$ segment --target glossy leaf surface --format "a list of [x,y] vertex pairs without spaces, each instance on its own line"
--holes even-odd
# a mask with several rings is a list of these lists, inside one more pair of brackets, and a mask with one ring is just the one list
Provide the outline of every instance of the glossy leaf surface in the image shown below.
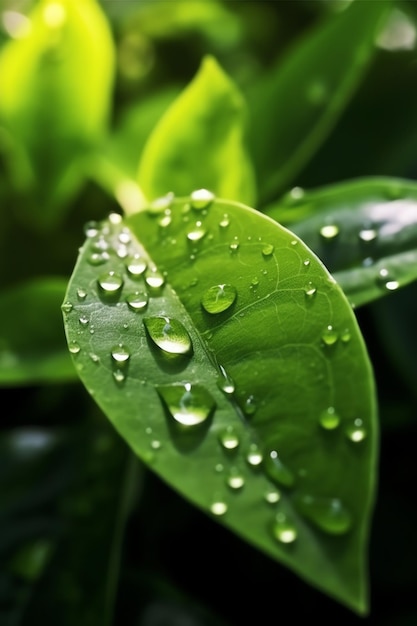
[[[114,214],[83,246],[65,299],[74,305],[64,311],[67,340],[82,382],[138,456],[178,492],[250,543],[298,573],[305,580],[360,613],[367,611],[367,540],[374,495],[377,438],[372,370],[354,315],[342,291],[315,256],[297,237],[258,212],[238,203],[205,200],[201,190],[190,198],[155,202],[154,206],[129,218],[128,227]],[[99,261],[95,253],[100,240],[108,255]],[[87,294],[82,303],[76,298],[79,288]]]
[[243,202],[252,203],[255,197],[255,185],[251,162],[246,149],[246,112],[244,99],[232,81],[223,71],[214,58],[206,55],[196,76],[169,108],[152,133],[141,156],[138,174],[138,181],[146,197],[152,200],[170,191],[178,195],[188,195],[193,189],[205,187],[224,197]]
[[58,278],[40,278],[3,291],[0,296],[0,385],[17,385],[74,380],[76,379],[76,372],[65,348],[64,337],[59,309],[66,289],[66,280]]
[[[277,205],[268,214],[279,220],[290,220],[289,227],[302,238],[321,259],[337,280],[353,305],[360,306],[380,298],[417,279],[417,183],[404,179],[378,177],[359,179],[336,184],[304,193],[291,209]],[[295,220],[302,215],[310,215],[291,224],[291,211]]]
[[251,119],[251,147],[259,181],[259,192],[262,200],[269,201],[281,194],[311,157],[327,136],[345,108],[368,66],[374,51],[374,39],[389,8],[390,2],[363,2],[355,0],[348,7],[329,16],[295,44],[277,64],[273,72],[269,72],[249,89],[247,95]]

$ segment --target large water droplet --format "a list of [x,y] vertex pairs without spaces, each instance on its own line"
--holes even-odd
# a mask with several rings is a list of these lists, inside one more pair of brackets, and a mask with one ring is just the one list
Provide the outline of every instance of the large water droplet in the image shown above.
[[320,529],[330,534],[339,535],[344,534],[352,527],[352,517],[350,513],[338,498],[334,498],[314,497],[310,495],[305,495],[297,497],[295,501],[297,507],[301,514],[313,523]]
[[263,465],[265,472],[271,480],[280,485],[289,488],[293,486],[295,482],[295,477],[291,470],[283,464],[278,455],[277,451],[273,450],[264,458]]
[[254,443],[250,445],[246,458],[247,461],[250,466],[255,467],[259,466],[262,463],[263,459],[263,455],[260,449],[257,445],[257,444]]
[[210,191],[206,189],[199,189],[191,192],[191,205],[193,208],[198,210],[206,208],[214,201],[215,195]]
[[130,352],[128,348],[124,344],[120,343],[112,348],[111,353],[111,357],[114,363],[119,367],[125,367],[130,359]]
[[190,355],[192,352],[192,342],[189,334],[181,322],[175,319],[165,316],[157,316],[153,317],[144,318],[144,324],[149,335],[154,344],[165,353],[172,355]]
[[183,384],[179,383],[177,384],[158,386],[157,391],[165,405],[169,413],[176,423],[185,427],[197,426],[208,420],[214,412],[216,405],[214,400],[210,393],[201,385],[188,383]]
[[128,305],[131,310],[138,312],[144,311],[147,308],[149,300],[148,294],[145,292],[137,291],[132,294],[129,294],[126,299]]
[[269,244],[264,244],[264,245],[262,249],[262,254],[264,257],[268,257],[272,255],[274,251],[274,247],[273,245],[268,243]]
[[114,271],[110,271],[100,275],[97,282],[100,289],[103,294],[107,296],[111,296],[118,295],[123,287],[123,280],[122,276],[118,273]]
[[239,438],[234,428],[229,425],[219,433],[219,440],[222,446],[226,450],[236,450],[239,445]]
[[198,221],[187,233],[187,239],[191,242],[198,242],[204,238],[207,233],[206,229],[203,227],[202,222]]
[[216,501],[211,504],[210,509],[210,510],[213,514],[217,516],[221,516],[225,514],[226,513],[228,508],[226,503],[222,501]]
[[165,280],[163,275],[155,268],[148,268],[145,274],[145,282],[147,286],[151,289],[153,294],[157,294],[161,292],[162,287],[164,286]]
[[334,430],[339,426],[340,422],[340,416],[336,412],[334,406],[330,406],[320,414],[319,421],[320,425],[326,430]]
[[340,231],[338,226],[335,224],[328,224],[321,227],[319,232],[323,239],[328,240],[332,240],[336,238],[339,234]]
[[69,342],[69,350],[71,354],[75,354],[74,355],[79,353],[81,349],[79,344],[74,340],[73,340]]
[[337,342],[338,338],[338,334],[337,332],[332,325],[328,325],[322,334],[322,339],[324,343],[328,346],[334,345]]
[[126,268],[128,273],[132,278],[136,278],[141,276],[147,268],[147,263],[145,259],[141,255],[137,253],[132,256],[128,260],[126,264]]
[[292,522],[288,520],[288,519],[284,513],[278,513],[276,517],[272,527],[272,531],[274,536],[280,543],[287,544],[291,544],[296,540],[297,536],[297,532],[296,528]]
[[228,476],[226,478],[226,482],[229,487],[234,490],[238,490],[242,488],[245,484],[245,480],[243,475],[238,468],[233,467],[230,471]]
[[209,288],[203,295],[201,303],[203,307],[208,313],[215,314],[223,312],[230,308],[235,301],[237,296],[236,288],[230,284],[222,284],[218,285],[215,285]]

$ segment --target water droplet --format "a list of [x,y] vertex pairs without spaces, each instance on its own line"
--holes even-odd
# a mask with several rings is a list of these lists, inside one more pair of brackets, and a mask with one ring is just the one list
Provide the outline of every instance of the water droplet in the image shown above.
[[248,416],[250,416],[254,415],[257,409],[257,404],[256,399],[253,395],[249,395],[245,400],[242,408],[243,408],[244,413]]
[[237,252],[237,249],[238,251],[240,245],[239,241],[237,237],[235,237],[233,241],[229,244],[229,248],[232,253]]
[[132,294],[128,295],[126,299],[128,305],[131,310],[138,312],[144,311],[147,308],[149,300],[148,293],[144,292],[137,291]]
[[81,288],[78,288],[77,291],[77,296],[80,301],[84,301],[87,296],[87,291]]
[[229,425],[219,433],[219,440],[222,446],[226,450],[236,450],[239,445],[239,439],[237,434],[234,428]]
[[298,245],[298,241],[294,239],[292,240],[291,241],[291,246],[295,247],[296,246]]
[[169,355],[191,355],[193,350],[190,336],[182,323],[175,319],[164,316],[156,316],[152,317],[144,318],[144,324],[149,335],[155,345],[165,353]]
[[67,314],[71,312],[73,308],[73,304],[71,302],[67,301],[62,304],[61,309],[63,312]]
[[335,224],[329,224],[322,226],[319,232],[322,237],[326,240],[332,240],[337,237],[340,231],[338,226]]
[[160,197],[153,201],[149,209],[149,213],[160,213],[160,212],[170,208],[175,197],[173,192],[169,192],[164,196]]
[[153,439],[150,443],[150,445],[153,450],[157,450],[161,449],[162,445],[160,441],[156,439]]
[[337,333],[332,325],[328,325],[322,334],[322,339],[324,343],[328,346],[333,345],[337,342],[338,338],[338,333]]
[[399,288],[399,282],[393,279],[390,273],[387,268],[383,268],[379,270],[377,277],[377,283],[379,284],[389,291],[393,291]]
[[227,395],[232,395],[235,391],[235,385],[233,380],[229,376],[222,365],[219,366],[220,374],[217,383],[220,390]]
[[166,210],[163,215],[159,218],[158,219],[158,225],[162,228],[166,228],[171,224],[172,220],[171,212],[170,210]]
[[126,268],[128,273],[132,278],[136,278],[140,276],[144,273],[147,268],[147,263],[145,259],[139,254],[135,254],[131,257],[130,257],[126,264]]
[[119,233],[118,238],[119,242],[123,244],[127,244],[130,243],[131,239],[131,235],[129,231],[130,230],[124,229]]
[[364,228],[359,232],[358,236],[361,241],[365,243],[368,243],[373,241],[377,238],[378,234],[376,230],[372,228]]
[[202,226],[202,222],[198,221],[192,229],[187,232],[187,239],[191,242],[198,242],[204,238],[207,233],[206,229]]
[[79,353],[81,349],[78,343],[74,340],[70,342],[69,343],[69,350],[71,354],[75,354],[74,355]]
[[261,451],[257,445],[255,444],[251,444],[246,457],[247,463],[253,467],[257,467],[261,464],[263,460],[263,456]]
[[215,199],[215,195],[210,191],[206,189],[199,189],[191,192],[191,204],[193,208],[198,210],[203,209],[209,206]]
[[162,274],[155,268],[149,268],[145,274],[145,282],[147,286],[151,289],[153,293],[159,293],[163,286],[164,286],[165,280]]
[[237,292],[234,286],[229,284],[221,284],[219,285],[215,285],[209,288],[204,294],[201,302],[203,307],[208,313],[215,314],[223,312],[230,308],[235,301],[237,296]]
[[351,333],[349,329],[347,328],[346,328],[341,332],[340,337],[341,341],[344,343],[348,343],[351,339]]
[[108,250],[110,246],[108,242],[104,236],[100,236],[98,239],[94,240],[93,244],[92,245],[93,249],[98,252],[103,252]]
[[128,348],[123,344],[121,343],[111,349],[111,357],[114,363],[118,365],[119,368],[125,366],[128,362],[130,358],[130,352]]
[[289,198],[292,200],[299,200],[303,198],[305,194],[305,192],[303,188],[299,186],[295,186],[290,190],[289,194]]
[[88,263],[91,265],[97,266],[106,263],[110,258],[108,252],[104,252],[100,253],[96,252],[92,252],[87,258]]
[[264,257],[268,257],[272,255],[274,251],[274,246],[271,244],[265,244],[262,249],[262,254]]
[[254,290],[259,286],[259,282],[260,282],[258,277],[254,277],[251,281],[250,288]]
[[306,267],[309,267],[311,262],[310,259],[306,259],[303,261],[303,265]]
[[228,508],[226,503],[222,501],[216,501],[211,504],[210,509],[210,510],[214,515],[219,516],[224,515],[227,511]]
[[273,450],[264,458],[264,468],[267,475],[276,483],[285,487],[292,487],[295,482],[295,477],[291,470],[282,463],[278,455],[277,451]]
[[114,226],[121,224],[122,220],[122,215],[118,213],[112,212],[113,213],[109,214],[108,219],[109,223]]
[[267,503],[271,504],[275,504],[280,501],[281,497],[281,495],[279,491],[275,489],[269,489],[265,492],[264,497]]
[[98,222],[94,221],[88,221],[84,226],[84,235],[89,238],[93,238],[97,236],[99,232],[99,226]]
[[120,292],[123,286],[123,280],[122,276],[118,273],[114,271],[110,271],[100,275],[97,282],[99,287],[104,294],[109,296],[116,295]]
[[315,497],[307,495],[297,497],[295,501],[297,507],[301,514],[316,525],[320,529],[330,534],[339,535],[344,534],[352,527],[352,518],[350,513],[338,498],[329,498]]
[[187,427],[196,426],[206,422],[213,413],[215,409],[216,405],[214,400],[210,393],[201,385],[188,383],[182,384],[177,384],[158,386],[157,391],[173,419],[177,424]]
[[114,380],[118,383],[123,383],[126,377],[125,372],[121,369],[117,368],[119,369],[116,369],[112,372]]
[[228,214],[224,214],[222,218],[219,223],[219,226],[224,229],[225,228],[227,228],[230,224],[230,220]]
[[274,537],[281,543],[288,544],[293,543],[297,537],[297,531],[295,527],[287,518],[284,513],[279,513],[276,517],[272,529]]
[[100,362],[100,358],[97,354],[93,353],[90,353],[89,356],[93,363],[97,363],[96,364]]
[[334,407],[330,406],[320,414],[319,421],[320,425],[326,430],[334,430],[339,426],[340,422],[340,416],[336,412]]
[[357,443],[361,442],[366,438],[367,434],[365,428],[364,428],[362,419],[357,418],[347,426],[345,431],[346,435],[351,442]]
[[227,484],[231,489],[235,490],[239,490],[244,486],[245,482],[244,476],[242,474],[237,468],[231,468],[230,472],[226,479]]
[[81,317],[80,315],[79,322],[83,327],[87,326],[89,322],[89,318],[87,316],[83,315]]
[[309,298],[313,298],[313,296],[315,296],[317,292],[317,290],[316,288],[311,281],[309,281],[306,286],[304,290],[305,291],[305,295]]

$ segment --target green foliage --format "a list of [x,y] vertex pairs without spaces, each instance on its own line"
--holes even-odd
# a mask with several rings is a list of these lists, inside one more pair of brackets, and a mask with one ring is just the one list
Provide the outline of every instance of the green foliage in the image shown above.
[[[95,0],[31,0],[25,9],[15,0],[1,9],[0,91],[0,384],[4,393],[0,453],[0,622],[6,626],[24,626],[35,622],[89,625],[183,623],[232,626],[253,614],[265,622],[277,607],[299,620],[311,619],[311,606],[328,623],[414,624],[415,555],[410,550],[417,518],[410,496],[415,484],[414,454],[416,385],[415,348],[416,257],[415,98],[409,71],[414,61],[417,16],[410,2],[239,2],[112,3]],[[244,603],[230,593],[238,586]]]

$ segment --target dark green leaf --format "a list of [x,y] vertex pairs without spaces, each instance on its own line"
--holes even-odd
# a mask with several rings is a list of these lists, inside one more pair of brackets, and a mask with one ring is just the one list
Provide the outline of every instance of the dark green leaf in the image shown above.
[[245,102],[236,87],[212,57],[206,56],[195,78],[175,101],[157,125],[144,148],[139,165],[138,181],[146,196],[152,200],[171,191],[178,195],[188,195],[194,188],[207,188],[220,195],[243,202],[253,203],[255,196],[254,176],[245,145]]
[[80,158],[85,158],[87,149],[98,141],[106,127],[111,104],[111,92],[113,80],[113,41],[109,26],[96,0],[73,2],[41,0],[33,10],[26,35],[10,40],[3,48],[0,55],[0,74],[2,78],[2,90],[0,100],[0,119],[27,155],[32,172],[21,172],[20,186],[27,194],[25,220],[45,226],[58,222],[68,199],[77,190],[81,179]]
[[66,288],[66,280],[59,278],[39,278],[4,291],[0,295],[0,385],[20,385],[75,380],[76,372],[65,348],[65,338],[62,328],[62,319],[60,315],[60,308]]
[[336,12],[294,44],[284,59],[278,59],[278,65],[258,82],[253,84],[247,95],[251,118],[251,146],[259,183],[259,191],[262,201],[269,201],[283,192],[325,139],[335,124],[367,69],[374,50],[374,40],[383,19],[389,8],[391,2],[365,2],[354,0],[347,8]]
[[[380,298],[417,279],[417,182],[395,178],[374,177],[353,180],[324,187],[304,193],[292,209],[277,205],[269,210],[269,215],[280,221],[289,222],[289,226],[321,259],[332,273],[353,305],[360,306]],[[291,224],[291,211],[295,222]],[[303,219],[299,217],[303,215],[310,215]]]
[[[112,215],[98,234],[84,244],[65,298],[74,306],[64,314],[68,343],[82,382],[138,456],[174,489],[252,544],[298,573],[302,578],[358,612],[367,612],[367,540],[374,495],[377,431],[372,371],[356,319],[340,288],[311,251],[297,237],[258,212],[237,203],[203,200],[204,194],[197,193],[188,198],[158,203],[129,219],[129,231],[118,215]],[[95,253],[96,237],[107,242],[110,258],[97,267]],[[120,241],[128,242],[130,256],[119,255]],[[83,302],[76,297],[80,287],[88,294]]]

